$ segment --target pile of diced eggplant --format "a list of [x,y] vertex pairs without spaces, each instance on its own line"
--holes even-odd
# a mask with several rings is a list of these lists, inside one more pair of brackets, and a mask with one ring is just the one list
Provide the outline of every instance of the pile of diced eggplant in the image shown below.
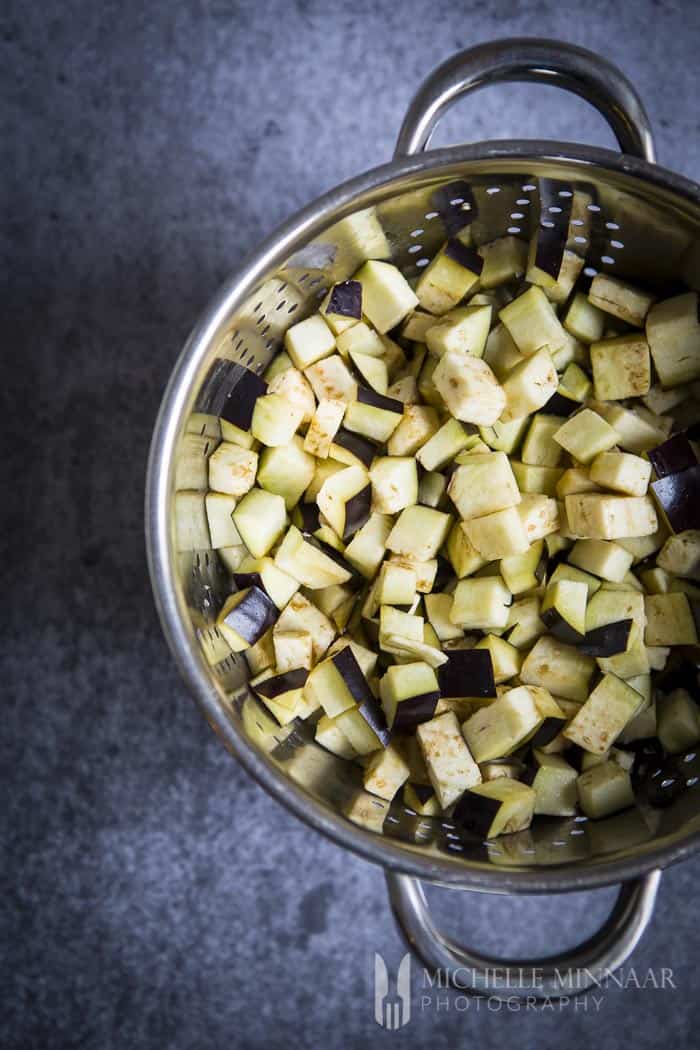
[[288,328],[282,350],[262,376],[242,368],[221,417],[222,441],[210,457],[206,510],[210,539],[236,584],[217,617],[218,633],[250,665],[250,687],[280,724],[309,718],[319,745],[362,767],[365,791],[427,816],[445,816],[466,833],[487,837],[525,829],[535,816],[600,818],[632,806],[644,771],[659,771],[700,742],[700,711],[696,659],[700,626],[700,477],[693,415],[700,371],[699,294],[685,290],[660,299],[612,275],[584,276],[583,263],[553,225],[539,228],[530,244],[510,235],[475,249],[466,233],[450,237],[413,283],[387,259],[370,259],[349,279],[332,286],[316,313]]

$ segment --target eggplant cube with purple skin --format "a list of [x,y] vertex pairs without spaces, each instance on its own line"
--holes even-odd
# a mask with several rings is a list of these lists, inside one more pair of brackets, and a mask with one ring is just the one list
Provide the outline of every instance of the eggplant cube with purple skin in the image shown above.
[[451,238],[442,247],[421,275],[416,286],[416,290],[421,307],[432,314],[442,315],[456,306],[473,287],[477,283],[484,264],[483,259],[475,252],[456,238]]
[[462,726],[464,737],[475,760],[480,763],[508,756],[532,735],[541,724],[543,720],[532,693],[527,687],[522,686],[507,691],[499,698],[476,711]]
[[455,808],[453,818],[457,826],[487,839],[494,838],[502,834],[510,834],[527,829],[532,821],[536,799],[536,793],[532,788],[525,784],[507,777],[500,777],[469,789],[463,794]]
[[450,711],[419,725],[416,732],[430,780],[443,810],[455,802],[464,791],[481,783],[482,778],[478,765],[474,760],[462,735],[457,718],[454,712]]
[[371,490],[368,477],[364,468],[357,466],[347,468],[334,474],[325,481],[320,490],[317,499],[319,509],[340,539],[347,539],[360,529],[369,519],[371,502]]
[[437,676],[433,668],[421,661],[390,666],[380,681],[380,695],[382,705],[389,727],[396,731],[414,730],[416,726],[433,718],[440,693]]
[[242,652],[256,644],[275,623],[279,614],[275,604],[265,591],[258,587],[253,586],[232,595],[227,599],[217,618],[217,626],[233,651]]
[[418,299],[403,275],[393,264],[382,261],[370,260],[363,265],[353,278],[362,286],[362,302],[363,312],[379,333],[384,334],[398,325],[418,304]]

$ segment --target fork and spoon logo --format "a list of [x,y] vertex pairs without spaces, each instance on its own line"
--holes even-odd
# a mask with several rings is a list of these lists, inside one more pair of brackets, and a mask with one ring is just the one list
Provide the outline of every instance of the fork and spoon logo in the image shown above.
[[390,993],[390,981],[388,969],[382,955],[375,952],[374,980],[375,996],[375,1022],[388,1030],[396,1030],[408,1024],[411,1016],[411,963],[410,952],[404,955],[399,965],[395,985],[395,994]]

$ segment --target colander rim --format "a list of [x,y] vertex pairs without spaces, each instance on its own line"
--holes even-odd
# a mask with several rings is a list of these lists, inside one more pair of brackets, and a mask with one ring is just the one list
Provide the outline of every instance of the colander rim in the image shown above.
[[269,794],[307,824],[337,844],[383,867],[438,883],[475,890],[533,894],[591,889],[633,879],[680,861],[700,849],[700,829],[664,846],[643,845],[630,856],[536,868],[500,868],[451,856],[425,856],[396,841],[361,828],[331,810],[284,774],[229,721],[193,633],[175,581],[168,515],[176,447],[184,419],[191,410],[196,378],[214,335],[228,316],[245,301],[262,278],[321,232],[348,213],[411,188],[411,180],[451,175],[449,170],[468,163],[516,161],[536,164],[547,162],[610,172],[661,190],[691,208],[700,209],[700,185],[661,166],[606,149],[545,140],[499,140],[432,150],[377,166],[334,187],[284,221],[231,274],[205,308],[176,361],[164,392],[151,441],[146,482],[145,525],[148,562],[155,602],[165,637],[185,682],[210,725],[245,769]]

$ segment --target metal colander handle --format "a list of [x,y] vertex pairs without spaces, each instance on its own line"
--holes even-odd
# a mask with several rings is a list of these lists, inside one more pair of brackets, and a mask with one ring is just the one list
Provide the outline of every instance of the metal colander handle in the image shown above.
[[437,124],[448,108],[457,98],[488,85],[509,81],[531,81],[560,87],[583,98],[594,106],[606,120],[616,137],[623,153],[654,162],[655,150],[648,116],[636,89],[617,67],[590,51],[567,43],[535,38],[511,38],[485,44],[460,52],[435,69],[423,83],[414,97],[403,122],[396,145],[395,157],[417,153],[425,149]]
[[463,992],[499,999],[565,999],[585,992],[622,967],[637,946],[652,916],[661,874],[657,868],[642,877],[622,884],[615,903],[605,922],[593,936],[574,948],[544,959],[496,959],[471,948],[458,945],[437,929],[431,916],[421,882],[413,877],[386,870],[386,878],[392,910],[406,941],[430,973],[441,976],[443,988],[449,986]]

